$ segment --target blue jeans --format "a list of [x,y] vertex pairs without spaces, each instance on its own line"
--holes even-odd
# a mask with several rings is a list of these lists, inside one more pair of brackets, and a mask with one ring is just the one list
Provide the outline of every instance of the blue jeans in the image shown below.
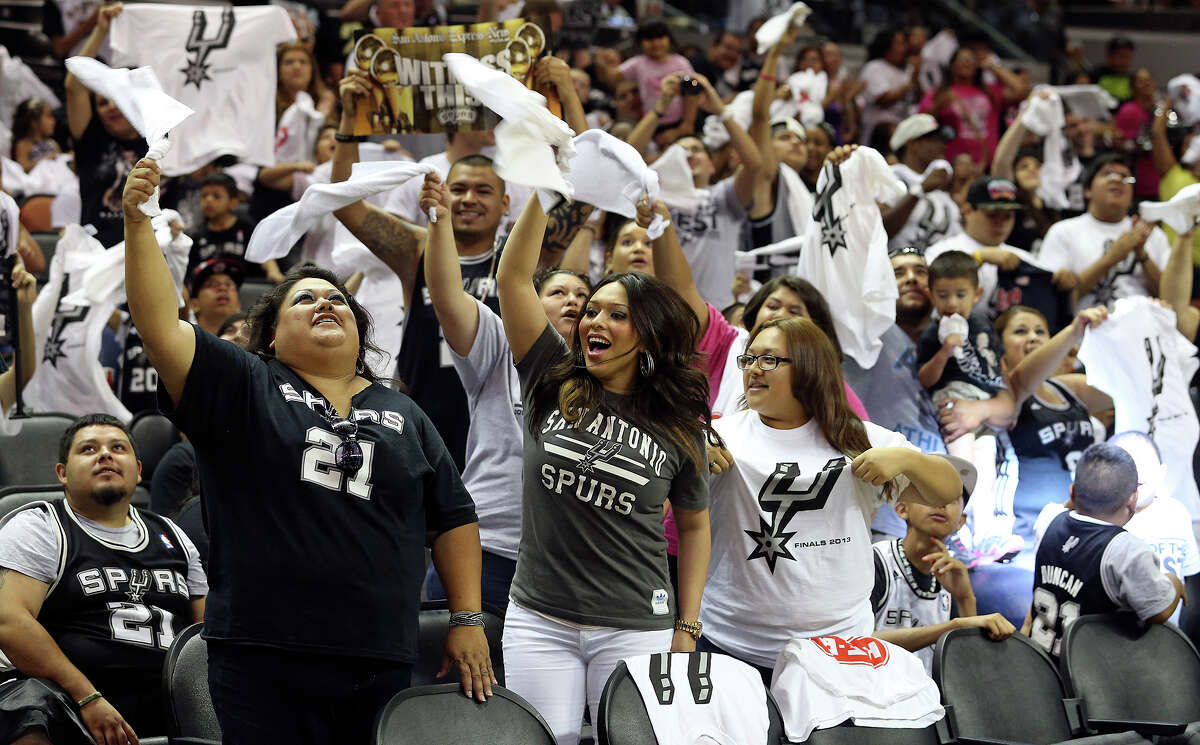
[[300,652],[255,645],[210,641],[208,645],[209,689],[222,732],[224,745],[327,745],[334,743],[369,745],[376,713],[398,692],[410,686],[412,664],[381,660]]
[[[483,603],[493,606],[503,614],[507,609],[510,588],[516,568],[516,561],[508,559],[484,550],[482,554],[482,585],[481,590]],[[446,592],[432,564],[427,571],[425,582],[425,597],[430,600],[446,600]]]

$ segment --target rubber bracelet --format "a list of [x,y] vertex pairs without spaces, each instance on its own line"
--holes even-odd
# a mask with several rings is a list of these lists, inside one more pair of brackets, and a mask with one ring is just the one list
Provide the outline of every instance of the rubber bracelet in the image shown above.
[[365,142],[368,140],[367,136],[359,135],[346,135],[339,132],[336,132],[334,137],[336,142],[343,143],[358,143]]
[[77,703],[77,707],[81,709],[92,702],[103,697],[103,694],[98,691],[95,691],[76,702]]
[[981,250],[975,250],[972,255],[978,265],[983,263]]
[[764,80],[774,83],[778,83],[778,78],[773,75],[765,73],[760,73],[759,77]]

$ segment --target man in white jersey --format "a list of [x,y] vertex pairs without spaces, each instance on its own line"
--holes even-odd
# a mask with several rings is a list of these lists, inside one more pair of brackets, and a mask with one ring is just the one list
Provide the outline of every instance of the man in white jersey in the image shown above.
[[884,225],[889,237],[889,250],[912,244],[923,251],[938,241],[961,232],[959,209],[949,191],[953,173],[940,167],[929,168],[933,163],[943,158],[946,142],[950,137],[930,114],[917,114],[906,118],[896,128],[888,144],[902,162],[892,166],[893,173],[908,187],[908,193],[889,204],[881,205]]
[[963,498],[944,507],[932,507],[913,502],[901,502],[894,508],[907,525],[906,537],[877,542],[873,545],[875,565],[875,587],[872,593],[872,606],[875,613],[876,636],[918,654],[928,674],[932,671],[933,651],[931,647],[944,632],[955,628],[978,627],[987,630],[991,639],[1002,640],[1014,633],[1015,627],[999,613],[977,616],[975,598],[965,565],[949,553],[944,540],[966,523],[964,508],[967,497],[975,486],[976,470],[968,460],[946,456],[958,469],[964,485]]
[[1135,179],[1128,166],[1115,153],[1098,157],[1090,165],[1083,176],[1088,207],[1085,214],[1056,223],[1050,227],[1038,255],[1041,264],[1061,277],[1062,269],[1074,275],[1059,282],[1060,289],[1073,289],[1077,309],[1105,304],[1111,311],[1117,298],[1133,296],[1156,296],[1162,271],[1170,255],[1170,247],[1165,234],[1148,223],[1130,218],[1128,214],[1133,198]]

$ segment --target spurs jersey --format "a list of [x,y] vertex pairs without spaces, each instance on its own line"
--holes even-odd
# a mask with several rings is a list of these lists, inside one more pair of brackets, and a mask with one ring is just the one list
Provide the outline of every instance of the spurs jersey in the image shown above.
[[767,741],[769,721],[765,690],[758,672],[752,667],[729,656],[704,652],[678,653],[667,652],[630,658],[624,661],[646,708],[658,745],[691,745],[710,742],[722,745],[759,744]]
[[117,381],[118,394],[122,403],[131,413],[136,414],[145,411],[157,411],[157,403],[156,396],[158,381],[157,371],[149,360],[144,350],[141,338],[131,319],[126,315],[122,322],[121,331],[123,342]]
[[188,582],[188,561],[183,538],[177,527],[165,518],[130,507],[130,517],[137,526],[140,540],[132,548],[114,544],[85,526],[63,499],[32,504],[24,509],[48,511],[60,534],[59,574],[46,596],[37,618],[65,654],[102,691],[106,681],[117,681],[125,688],[135,679],[158,680],[166,653],[176,634],[193,622]]
[[[874,543],[873,547],[875,555],[875,588],[872,598],[876,629],[900,629],[941,624],[951,620],[951,597],[934,576],[922,573],[914,568],[905,553],[901,538]],[[928,647],[914,653],[922,660],[927,674],[932,672],[933,650]]]
[[1022,403],[1019,419],[1023,425],[1008,432],[1018,457],[1057,456],[1065,469],[1073,473],[1075,465],[1085,449],[1094,442],[1093,426],[1086,407],[1067,386],[1050,378],[1047,383],[1065,403],[1055,404],[1038,396],[1036,392]]
[[[924,250],[935,243],[962,232],[959,207],[948,191],[940,190],[923,195],[918,201],[907,221],[899,232],[888,241],[888,248],[892,249],[911,245]],[[894,174],[908,187],[922,183],[924,177],[903,164],[896,164],[891,167]],[[899,200],[892,200],[889,204],[893,205]]]
[[152,66],[166,93],[197,112],[171,131],[172,148],[160,162],[165,175],[181,175],[194,171],[222,155],[234,155],[242,162],[267,166],[275,163],[275,90],[277,82],[276,45],[297,39],[286,9],[272,5],[248,7],[141,4],[131,5],[113,21],[110,37],[115,66]]

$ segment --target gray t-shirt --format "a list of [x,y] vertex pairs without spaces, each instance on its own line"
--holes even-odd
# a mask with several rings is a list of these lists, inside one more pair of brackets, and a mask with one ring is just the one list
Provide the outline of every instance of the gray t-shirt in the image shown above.
[[452,361],[466,392],[470,422],[467,438],[463,482],[475,503],[482,547],[490,552],[511,560],[516,560],[520,536],[521,446],[524,421],[519,381],[501,319],[489,308],[476,298],[479,320],[476,335],[468,355],[462,358],[451,350]]
[[[844,379],[859,397],[873,422],[903,435],[925,453],[946,453],[933,401],[917,380],[916,345],[899,326],[893,325],[881,336],[883,346],[874,368],[863,369],[848,355],[843,364]],[[877,513],[872,529],[895,536],[904,536],[908,528],[891,507],[885,504]]]
[[735,252],[743,246],[747,214],[734,189],[733,176],[711,187],[708,201],[698,209],[689,212],[671,211],[681,247],[691,269],[695,283],[703,299],[720,309],[726,307],[733,302],[732,286],[735,273]]
[[[52,585],[58,580],[60,568],[61,536],[58,525],[47,509],[25,509],[12,516],[0,529],[0,566]],[[121,528],[112,528],[93,521],[77,513],[78,521],[85,531],[102,541],[130,548],[138,546],[144,539],[147,526],[138,516],[135,509],[131,507],[130,522]],[[175,534],[182,544],[188,561],[187,581],[190,597],[199,597],[208,595],[208,583],[198,552],[191,540],[176,526]]]
[[[1157,558],[1147,542],[1126,531],[1114,536],[1103,553],[1100,568],[1102,585],[1109,598],[1123,608],[1133,611],[1141,622],[1162,612],[1175,598],[1175,588],[1160,566]],[[1071,511],[1070,518],[1098,524],[1106,524],[1102,521]]]
[[[676,612],[667,566],[662,507],[667,498],[677,509],[700,510],[709,507],[707,476],[698,472],[690,457],[659,430],[652,430],[631,410],[626,396],[606,393],[599,411],[586,414],[577,425],[567,424],[556,405],[538,426],[536,437],[524,428],[524,481],[520,554],[511,591],[512,600],[531,610],[572,623],[635,630],[672,629]],[[570,354],[565,342],[548,322],[546,329],[517,366],[526,411],[531,411],[535,386],[551,365]],[[558,397],[556,388],[540,395]]]

